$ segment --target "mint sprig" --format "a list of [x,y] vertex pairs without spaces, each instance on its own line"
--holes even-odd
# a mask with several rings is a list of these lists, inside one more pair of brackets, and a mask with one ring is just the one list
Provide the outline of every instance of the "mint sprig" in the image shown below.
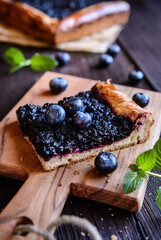
[[9,74],[12,74],[17,71],[24,67],[29,66],[30,66],[32,70],[40,72],[46,71],[58,66],[58,62],[53,58],[48,56],[36,53],[29,59],[25,59],[24,55],[23,54],[19,49],[12,47],[11,47],[7,49],[4,54],[4,61],[8,64],[12,66],[9,72]]
[[[129,166],[131,171],[128,172],[124,177],[123,189],[126,194],[130,193],[134,191],[140,187],[143,181],[144,180],[142,179],[147,177],[147,174],[153,176],[160,178],[161,178],[161,175],[150,171],[154,168],[156,170],[161,170],[161,137],[155,144],[153,147],[153,149],[151,149],[142,153],[138,156],[136,160],[136,164],[132,164]],[[160,209],[161,209],[161,186],[160,186],[157,191],[156,196],[157,203]]]

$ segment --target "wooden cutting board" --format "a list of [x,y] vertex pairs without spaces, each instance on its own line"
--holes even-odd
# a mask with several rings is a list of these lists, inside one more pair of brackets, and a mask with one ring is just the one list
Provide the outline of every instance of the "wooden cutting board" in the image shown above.
[[[118,159],[118,167],[116,171],[108,177],[100,174],[96,172],[93,162],[94,158],[84,162],[78,163],[69,167],[62,167],[50,172],[44,172],[31,146],[24,139],[22,134],[16,121],[16,110],[20,106],[29,103],[38,105],[42,105],[47,102],[54,103],[61,99],[75,94],[81,91],[89,90],[97,81],[51,72],[47,72],[37,82],[6,116],[0,124],[0,174],[17,179],[26,180],[24,184],[4,210],[0,216],[0,239],[6,239],[2,233],[10,234],[13,226],[19,222],[23,223],[26,216],[28,220],[41,227],[46,227],[50,221],[60,215],[65,202],[70,192],[77,196],[94,200],[132,211],[138,211],[142,204],[148,179],[145,179],[140,189],[130,194],[123,194],[123,180],[124,176],[129,170],[129,164],[134,163],[137,156],[142,152],[153,147],[154,143],[159,137],[161,126],[161,94],[155,92],[117,85],[117,88],[124,92],[131,97],[137,92],[146,92],[150,97],[150,102],[146,109],[152,112],[155,122],[152,128],[151,135],[146,143],[113,152]],[[64,77],[68,79],[69,85],[66,91],[58,95],[53,95],[49,88],[49,81],[55,77]],[[13,235],[8,239],[16,239]],[[29,239],[30,234],[26,236]]]

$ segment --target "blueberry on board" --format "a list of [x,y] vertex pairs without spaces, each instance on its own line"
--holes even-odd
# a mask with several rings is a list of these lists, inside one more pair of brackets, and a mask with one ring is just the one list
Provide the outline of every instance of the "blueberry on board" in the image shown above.
[[117,158],[111,153],[107,152],[103,152],[99,154],[98,154],[96,158],[95,159],[95,163],[94,161],[95,167],[99,172],[106,174],[113,173],[111,172],[115,171],[118,165]]
[[84,109],[84,105],[81,99],[79,98],[78,98],[75,97],[70,99],[66,102],[65,102],[64,106],[63,106],[68,116],[72,116],[78,111],[83,111]]
[[90,114],[88,113],[78,111],[73,117],[73,119],[74,125],[80,128],[85,128],[89,127],[92,121]]
[[111,55],[107,54],[102,54],[100,58],[99,59],[99,66],[102,67],[108,67],[109,65],[113,63],[113,57]]
[[55,125],[62,122],[65,118],[65,113],[64,109],[60,106],[56,104],[53,104],[49,106],[46,111],[45,116],[48,123],[52,125]]
[[144,107],[149,103],[149,96],[145,93],[137,93],[132,97],[134,98],[132,98],[134,102],[138,104],[139,106]]
[[117,44],[113,44],[108,48],[107,53],[113,57],[115,57],[120,51],[120,46]]
[[134,85],[138,84],[144,77],[144,74],[140,71],[139,71],[134,70],[130,72],[128,79],[131,84]]
[[60,66],[66,65],[70,60],[70,55],[66,52],[60,52],[56,54],[56,59],[59,63]]
[[65,91],[68,86],[68,82],[67,79],[59,77],[57,77],[52,79],[51,79],[50,83],[49,83],[51,91],[55,94],[58,94],[64,91]]

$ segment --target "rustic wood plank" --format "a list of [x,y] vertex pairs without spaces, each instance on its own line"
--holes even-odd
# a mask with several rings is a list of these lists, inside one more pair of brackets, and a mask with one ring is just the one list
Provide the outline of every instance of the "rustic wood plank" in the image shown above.
[[[125,157],[131,153],[133,157],[130,162],[135,161],[135,157],[143,150],[141,145],[119,151],[114,154],[119,154],[119,161],[120,165],[114,174],[111,174],[108,185],[106,182],[106,177],[103,177],[96,173],[91,165],[83,162],[75,165],[70,169],[61,168],[49,173],[43,173],[36,159],[33,159],[32,152],[22,144],[23,140],[21,133],[18,132],[18,129],[13,128],[12,125],[16,119],[15,110],[19,105],[23,105],[28,102],[42,105],[44,103],[48,100],[50,103],[54,98],[54,102],[62,98],[61,94],[57,97],[50,94],[48,84],[51,78],[55,76],[62,76],[67,78],[69,82],[68,90],[66,90],[66,96],[72,95],[81,90],[88,90],[95,82],[80,78],[64,75],[60,75],[57,73],[46,73],[40,80],[23,98],[15,107],[4,119],[1,123],[2,136],[4,130],[5,145],[1,148],[2,153],[1,158],[0,165],[4,167],[0,169],[2,174],[14,177],[18,174],[17,178],[26,177],[22,174],[28,174],[31,172],[36,172],[30,176],[13,200],[3,212],[0,219],[2,228],[4,221],[4,226],[2,230],[6,230],[8,220],[6,221],[3,219],[8,219],[8,215],[10,212],[10,216],[19,216],[19,211],[23,215],[28,217],[33,220],[35,224],[45,226],[50,218],[52,212],[53,212],[52,217],[57,216],[60,212],[67,197],[69,190],[69,185],[71,182],[71,192],[76,195],[89,198],[106,203],[135,211],[141,205],[146,185],[146,181],[141,188],[134,193],[127,195],[122,194],[122,188],[123,176],[128,170],[128,164],[129,160]],[[160,94],[154,92],[146,91],[150,95],[151,101],[149,104],[148,109],[152,111],[156,122],[155,128],[153,128],[151,139],[144,144],[144,150],[149,149],[156,139],[158,132],[160,115],[153,108],[154,104],[158,110],[159,109],[161,98]],[[121,86],[118,87],[131,96],[138,90]],[[73,175],[74,170],[76,170],[80,168],[80,174],[76,176]],[[16,141],[16,149],[11,141],[9,141],[11,135],[15,140],[14,145]],[[25,150],[25,157],[21,163],[20,159],[23,150]],[[27,199],[27,205],[22,208],[20,202],[25,202],[24,199]],[[39,214],[36,208],[33,203],[39,204]],[[44,206],[45,198],[48,198],[48,204]],[[43,198],[39,201],[41,193],[43,193],[44,191]],[[54,202],[58,207],[53,208],[52,202]],[[6,154],[12,155],[12,159],[8,158]],[[32,162],[32,166],[29,166],[28,159]],[[117,183],[116,178],[116,177],[121,176]],[[47,185],[40,186],[45,181]],[[59,183],[61,183],[63,187],[59,188]],[[53,200],[53,192],[55,192],[55,197]],[[20,155],[16,152],[19,148]],[[64,171],[69,173],[64,175]],[[56,177],[57,173],[61,176]],[[15,172],[13,176],[12,169]],[[98,190],[98,194],[94,193]],[[127,164],[124,163],[127,159]],[[42,214],[42,207],[44,215]],[[14,132],[10,132],[14,129]],[[21,146],[19,143],[21,140]],[[14,203],[17,207],[14,207]],[[30,157],[28,154],[29,151]]]
[[160,76],[161,72],[160,63],[160,59],[161,45],[160,41],[161,37],[161,25],[159,20],[161,16],[160,10],[161,6],[161,2],[157,0],[153,1],[148,1],[143,0],[139,1],[134,1],[136,2],[130,1],[132,9],[130,19],[128,24],[123,33],[120,35],[119,40],[120,43],[126,52],[131,58],[135,63],[138,68],[143,71],[148,81],[153,87],[157,91],[161,91],[161,85]]

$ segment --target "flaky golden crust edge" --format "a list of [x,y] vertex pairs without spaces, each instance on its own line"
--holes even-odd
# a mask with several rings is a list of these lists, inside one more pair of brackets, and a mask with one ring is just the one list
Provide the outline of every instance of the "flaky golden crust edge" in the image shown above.
[[95,84],[92,90],[95,94],[97,98],[102,99],[111,107],[116,115],[122,115],[127,118],[128,118],[133,122],[137,121],[137,119],[142,117],[142,115],[148,115],[149,117],[149,122],[150,120],[152,124],[154,120],[152,118],[152,113],[149,112],[142,108],[133,101],[132,101],[130,97],[118,90],[111,84],[111,79],[107,79],[109,80],[103,82],[101,81]]

